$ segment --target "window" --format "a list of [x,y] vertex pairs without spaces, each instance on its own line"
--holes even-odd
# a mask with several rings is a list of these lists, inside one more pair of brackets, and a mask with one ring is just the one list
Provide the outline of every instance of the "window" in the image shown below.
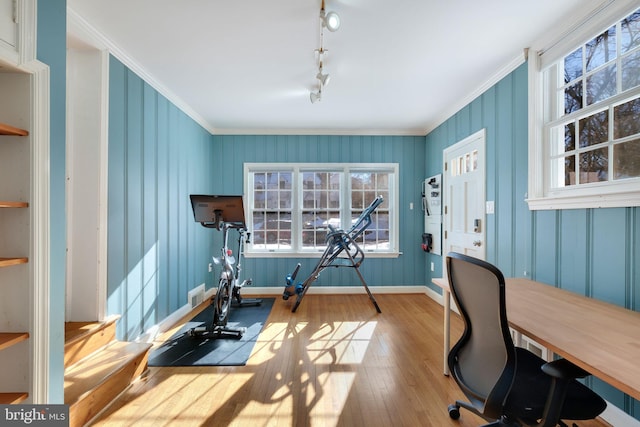
[[248,215],[248,227],[252,233],[251,242],[247,248],[247,255],[288,256],[318,256],[326,249],[326,237],[329,226],[348,230],[363,211],[380,194],[385,200],[371,216],[372,222],[367,231],[360,236],[358,243],[369,256],[395,256],[398,252],[398,236],[395,212],[397,208],[398,164],[283,164],[253,163],[245,165],[245,190]]
[[540,69],[529,69],[533,80],[532,89],[540,91],[543,96],[529,95],[533,102],[540,102],[540,108],[533,104],[531,111],[540,111],[540,116],[532,124],[540,128],[533,131],[530,170],[529,207],[533,209],[619,206],[640,205],[640,10],[636,10],[601,31],[592,33],[580,46],[566,50],[553,61],[545,61],[544,52],[539,60]]

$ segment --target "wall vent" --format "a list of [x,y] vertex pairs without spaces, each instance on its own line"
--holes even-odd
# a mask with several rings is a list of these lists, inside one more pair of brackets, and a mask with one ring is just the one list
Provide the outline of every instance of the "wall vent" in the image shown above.
[[511,331],[513,340],[515,345],[526,349],[530,351],[545,360],[548,361],[552,360],[552,352],[542,345],[528,337],[523,335],[512,329]]
[[199,305],[204,301],[205,293],[205,285],[201,284],[188,292],[188,300],[192,310]]

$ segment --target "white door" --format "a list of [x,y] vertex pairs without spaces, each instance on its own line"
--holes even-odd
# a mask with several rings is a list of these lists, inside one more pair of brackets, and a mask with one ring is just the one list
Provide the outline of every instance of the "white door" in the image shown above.
[[[483,129],[448,148],[443,152],[444,170],[443,195],[444,199],[443,220],[443,232],[444,236],[443,247],[443,263],[446,258],[446,254],[453,251],[468,255],[485,260],[485,130]],[[446,266],[443,266],[443,272],[446,276]]]

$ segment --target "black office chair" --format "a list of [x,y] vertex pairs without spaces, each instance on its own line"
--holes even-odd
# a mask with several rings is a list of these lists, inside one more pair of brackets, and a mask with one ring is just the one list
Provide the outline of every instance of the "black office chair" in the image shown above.
[[459,419],[461,406],[491,422],[488,426],[546,426],[566,425],[561,420],[582,420],[596,418],[606,407],[606,402],[594,392],[576,380],[590,374],[565,359],[559,359],[548,363],[528,350],[514,346],[508,325],[505,301],[505,280],[499,269],[488,263],[472,257],[453,252],[448,254],[446,261],[450,289],[464,322],[464,333],[448,354],[448,363],[451,374],[470,402],[457,401],[448,407],[450,418]]

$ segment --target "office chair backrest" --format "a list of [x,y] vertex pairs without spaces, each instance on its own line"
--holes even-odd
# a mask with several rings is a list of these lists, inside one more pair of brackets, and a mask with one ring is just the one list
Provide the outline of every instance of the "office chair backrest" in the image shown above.
[[511,337],[506,316],[505,295],[505,282],[502,273],[494,266],[478,259],[453,252],[448,254],[446,261],[450,289],[465,324],[465,329],[462,336],[449,353],[448,363],[455,380],[471,401],[484,414],[491,417],[499,417],[504,402],[513,382],[515,374],[515,350]]

